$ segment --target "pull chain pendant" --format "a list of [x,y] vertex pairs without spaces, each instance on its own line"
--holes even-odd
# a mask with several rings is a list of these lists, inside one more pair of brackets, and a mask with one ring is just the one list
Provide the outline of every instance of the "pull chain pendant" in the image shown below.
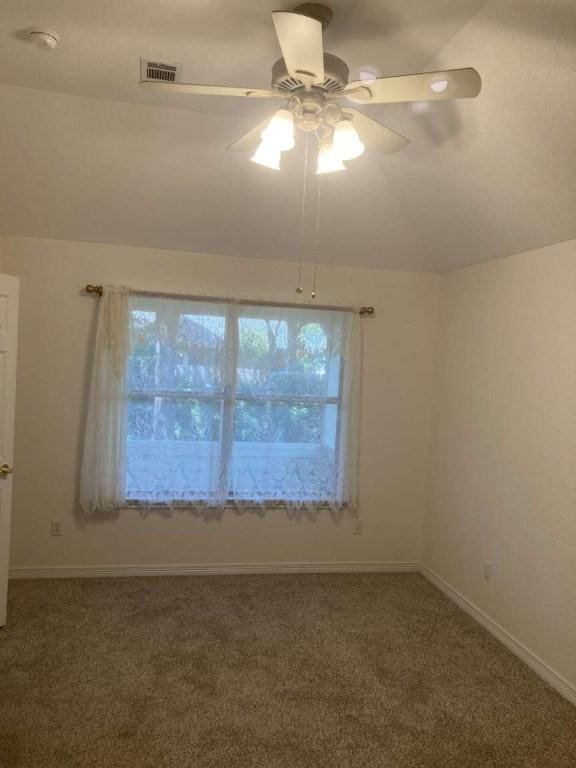
[[308,176],[309,152],[309,135],[306,133],[306,138],[304,159],[303,180],[301,202],[301,207],[299,241],[299,256],[297,278],[297,286],[295,290],[296,294],[301,295],[303,292],[302,282],[303,264],[304,238],[306,204],[306,200]]
[[314,236],[314,256],[315,254],[313,269],[313,274],[311,296],[312,299],[316,299],[317,293],[317,289],[318,258],[319,244],[320,226],[321,194],[322,178],[321,174],[318,178],[317,186],[316,207],[315,238]]

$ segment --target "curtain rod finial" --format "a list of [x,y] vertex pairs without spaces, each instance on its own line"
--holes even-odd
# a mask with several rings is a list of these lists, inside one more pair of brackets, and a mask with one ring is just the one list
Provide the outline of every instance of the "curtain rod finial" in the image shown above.
[[86,285],[84,290],[88,294],[95,294],[99,296],[100,298],[103,294],[103,286],[89,284],[87,285]]
[[359,308],[359,314],[363,316],[371,316],[375,314],[375,312],[374,307],[370,306],[364,306]]

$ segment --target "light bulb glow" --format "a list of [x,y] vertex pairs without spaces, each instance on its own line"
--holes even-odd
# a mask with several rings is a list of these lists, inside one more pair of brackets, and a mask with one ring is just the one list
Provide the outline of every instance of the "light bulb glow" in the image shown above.
[[445,91],[448,86],[448,81],[444,79],[442,80],[433,81],[430,85],[431,90],[436,93],[441,93]]
[[288,110],[280,108],[272,118],[264,130],[261,135],[262,141],[272,148],[282,152],[291,150],[294,146],[295,142],[294,137],[294,119],[292,113]]
[[334,133],[333,144],[334,150],[339,157],[344,161],[356,158],[364,152],[365,147],[350,120],[342,120],[336,126]]
[[329,173],[346,170],[346,167],[342,161],[341,157],[336,153],[332,144],[327,144],[322,146],[321,145],[318,155],[317,174]]
[[280,161],[281,151],[269,145],[263,141],[260,144],[251,158],[251,161],[255,163],[274,170],[280,170]]
[[360,70],[358,79],[364,83],[364,84],[368,85],[376,80],[378,78],[374,72],[367,70]]

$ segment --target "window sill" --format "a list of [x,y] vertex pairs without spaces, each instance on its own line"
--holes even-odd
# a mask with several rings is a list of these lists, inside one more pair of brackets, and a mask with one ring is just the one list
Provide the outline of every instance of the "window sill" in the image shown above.
[[194,502],[172,500],[167,502],[151,503],[144,501],[129,501],[119,507],[119,509],[147,510],[154,509],[163,510],[167,509],[190,510],[251,510],[296,508],[326,510],[350,510],[349,502],[342,503],[325,501],[307,501],[299,503],[294,500],[283,501],[273,500],[258,502],[247,500],[228,501],[223,505],[215,504],[201,500]]

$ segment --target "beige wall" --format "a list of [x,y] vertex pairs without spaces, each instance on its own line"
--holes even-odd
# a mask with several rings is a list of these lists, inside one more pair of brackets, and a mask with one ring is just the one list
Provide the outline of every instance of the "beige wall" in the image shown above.
[[[441,280],[438,364],[430,508],[425,527],[425,563],[568,680],[576,685],[576,240],[562,244],[450,273]],[[484,580],[484,561],[493,562],[492,581]]]
[[[131,284],[136,287],[294,301],[295,266],[282,263],[102,245],[7,237],[4,243],[4,270],[21,276],[21,315],[12,565],[19,566],[305,562],[413,562],[422,559],[437,574],[572,683],[576,680],[576,240],[439,276],[326,267],[319,272],[320,301],[375,304],[377,317],[366,320],[362,437],[361,506],[364,534],[354,536],[349,520],[337,527],[326,517],[315,523],[287,521],[282,513],[259,519],[229,515],[221,522],[204,522],[180,513],[172,519],[124,511],[117,519],[80,528],[75,519],[76,487],[88,358],[97,301],[79,293],[86,282]],[[61,519],[65,534],[60,538],[49,537],[49,520]],[[484,561],[492,562],[492,580],[484,581]]]
[[[76,487],[88,358],[97,300],[79,293],[85,283],[122,283],[142,288],[295,301],[296,266],[285,263],[101,245],[8,237],[5,271],[21,276],[21,303],[12,559],[13,566],[205,563],[419,561],[427,477],[438,276],[335,267],[319,270],[319,300],[328,303],[375,304],[377,315],[365,320],[361,492],[362,535],[354,535],[349,520],[336,527],[326,516],[315,523],[288,521],[281,512],[262,519],[229,515],[221,522],[205,522],[182,513],[169,520],[154,513],[143,519],[134,511],[123,512],[117,520],[79,528],[75,521]],[[64,535],[59,538],[49,536],[49,520],[62,519]]]

